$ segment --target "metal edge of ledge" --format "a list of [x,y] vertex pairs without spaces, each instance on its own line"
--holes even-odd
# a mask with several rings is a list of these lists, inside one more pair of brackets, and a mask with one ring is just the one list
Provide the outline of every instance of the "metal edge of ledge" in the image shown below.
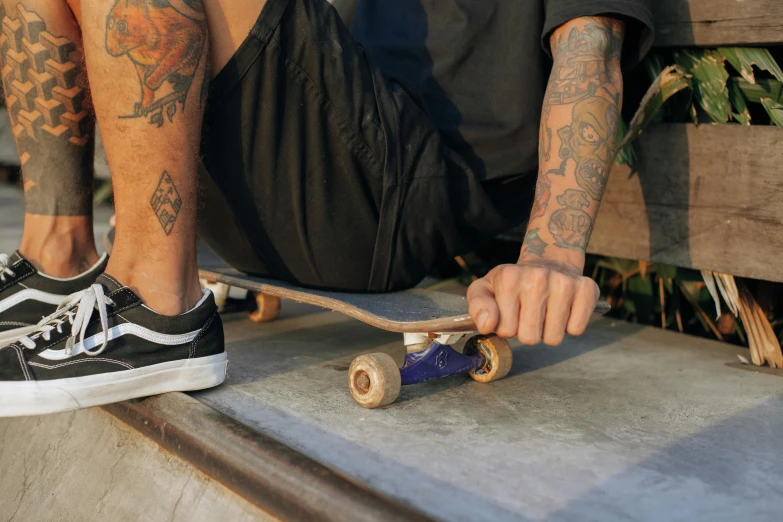
[[123,421],[257,506],[282,520],[363,521],[432,521],[429,517],[411,507],[377,493],[289,447],[182,393],[170,393],[146,399],[103,406],[104,410]]

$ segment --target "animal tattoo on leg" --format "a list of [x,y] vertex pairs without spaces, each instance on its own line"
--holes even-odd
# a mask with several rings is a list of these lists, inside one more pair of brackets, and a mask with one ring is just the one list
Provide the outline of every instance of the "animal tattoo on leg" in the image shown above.
[[[149,117],[149,123],[162,127],[167,119],[172,124],[178,107],[183,110],[191,86],[204,56],[207,43],[206,18],[201,0],[117,0],[108,16],[106,26],[106,50],[113,57],[127,56],[135,67],[141,87],[141,97],[128,118]],[[200,102],[204,103],[208,81],[208,68],[205,63],[205,73],[200,94]]]

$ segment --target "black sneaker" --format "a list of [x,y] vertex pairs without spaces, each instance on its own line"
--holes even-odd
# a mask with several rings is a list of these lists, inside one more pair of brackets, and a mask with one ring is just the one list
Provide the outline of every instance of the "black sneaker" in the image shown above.
[[76,277],[65,279],[51,277],[39,272],[18,251],[10,255],[0,254],[0,346],[6,345],[35,330],[37,323],[44,317],[53,313],[65,298],[90,286],[105,269],[108,257],[104,254],[93,267]]
[[223,327],[211,292],[205,290],[203,299],[190,311],[175,317],[163,316],[144,306],[136,294],[105,274],[87,289],[66,299],[55,313],[41,321],[36,332],[0,349],[0,417],[44,414],[110,403],[167,392],[197,390],[216,386],[224,381],[228,363],[224,348]]

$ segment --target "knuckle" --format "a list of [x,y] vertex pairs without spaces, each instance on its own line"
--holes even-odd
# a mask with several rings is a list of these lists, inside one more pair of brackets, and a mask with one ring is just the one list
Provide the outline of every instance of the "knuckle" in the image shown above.
[[550,275],[550,286],[559,291],[572,294],[575,293],[577,286],[577,281],[571,276],[559,272],[555,272]]
[[549,284],[550,276],[551,276],[550,271],[544,268],[534,267],[527,270],[525,276],[525,281],[524,285],[525,289],[530,291],[541,292],[545,291]]
[[520,278],[520,272],[519,268],[513,265],[503,265],[497,268],[497,274],[496,276],[502,288],[506,288],[517,284]]

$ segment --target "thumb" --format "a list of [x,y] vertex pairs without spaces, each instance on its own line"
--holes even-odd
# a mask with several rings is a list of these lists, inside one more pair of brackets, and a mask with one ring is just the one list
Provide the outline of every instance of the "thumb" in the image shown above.
[[468,289],[467,295],[468,303],[468,310],[476,325],[478,330],[482,334],[488,334],[493,332],[498,325],[499,317],[499,312],[492,287],[486,277],[477,280],[472,283]]

